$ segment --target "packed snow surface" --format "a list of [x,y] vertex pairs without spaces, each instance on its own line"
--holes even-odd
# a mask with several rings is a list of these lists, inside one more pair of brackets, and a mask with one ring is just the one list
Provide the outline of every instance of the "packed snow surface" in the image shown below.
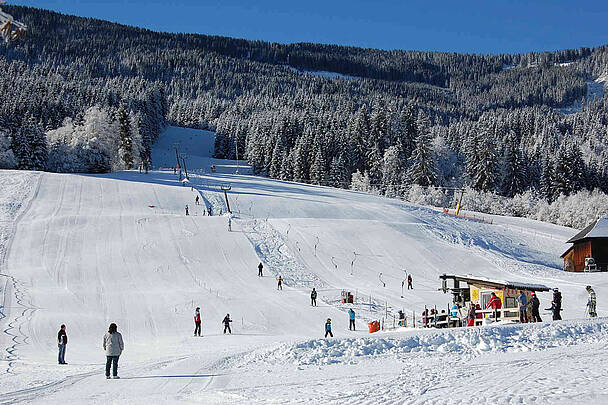
[[[29,403],[111,404],[306,403],[470,403],[472,397],[479,403],[604,403],[608,401],[608,375],[604,371],[608,333],[605,274],[575,274],[562,272],[560,254],[570,245],[563,243],[578,231],[522,218],[495,217],[492,225],[448,216],[436,210],[372,195],[251,176],[243,163],[212,160],[213,133],[170,126],[152,151],[156,169],[147,174],[131,171],[102,175],[82,175],[0,171],[0,404]],[[417,329],[423,307],[448,308],[450,296],[439,291],[441,274],[458,274],[561,288],[565,321],[553,323],[543,310],[543,324],[499,324],[448,330]],[[119,365],[120,380],[105,380],[101,339],[110,322],[116,322],[126,344]],[[63,322],[68,326],[67,366],[57,366],[56,333]],[[596,289],[600,319],[584,319],[588,283]],[[186,157],[191,179],[184,184],[175,173],[175,144]],[[194,307],[201,306],[203,337],[192,337]],[[371,335],[367,333],[367,321],[384,319],[387,330]],[[408,328],[393,328],[395,312],[401,308],[407,314]],[[223,335],[221,321],[228,312],[232,318],[232,335]],[[356,331],[348,331],[348,312],[351,307],[357,313]],[[334,338],[322,339],[326,319],[332,319]],[[355,295],[354,304],[340,303],[343,289]],[[310,291],[314,286],[319,293],[317,307],[310,306]],[[543,308],[549,307],[550,293],[538,293]],[[413,275],[413,291],[402,287],[407,275]],[[264,263],[264,277],[257,277],[259,262]],[[284,279],[283,290],[277,290],[277,277]],[[226,188],[231,215],[222,189]]]

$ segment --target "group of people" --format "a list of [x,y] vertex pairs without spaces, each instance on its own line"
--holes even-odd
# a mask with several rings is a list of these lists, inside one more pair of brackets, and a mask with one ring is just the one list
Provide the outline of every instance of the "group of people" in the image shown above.
[[[212,207],[210,206],[208,207],[203,207],[202,211],[202,215],[204,216],[209,215],[207,216],[212,216]],[[190,209],[188,204],[186,204],[185,207],[185,216],[189,216]],[[196,195],[195,200],[195,205],[201,205],[200,203],[200,199],[199,195]],[[229,229],[231,225],[229,222]],[[220,214],[221,216],[221,212],[220,210]]]
[[[194,321],[195,325],[194,334],[195,337],[201,337],[201,327],[202,323],[201,320],[200,307],[196,307],[194,315]],[[230,317],[230,314],[226,314],[222,321],[224,328],[223,332],[225,335],[227,331],[230,335],[232,332],[230,324],[232,321]]]

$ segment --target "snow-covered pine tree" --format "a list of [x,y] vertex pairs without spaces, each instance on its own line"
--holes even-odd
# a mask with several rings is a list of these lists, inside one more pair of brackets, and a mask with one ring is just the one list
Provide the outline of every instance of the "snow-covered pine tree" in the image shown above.
[[509,197],[511,197],[524,191],[526,184],[525,167],[524,169],[522,156],[513,134],[508,137],[505,147],[504,167],[501,188],[502,195]]
[[120,158],[125,169],[129,169],[133,167],[134,162],[133,145],[133,140],[130,117],[124,105],[121,105],[118,111],[118,121],[120,142],[119,153]]
[[435,185],[436,181],[436,175],[435,160],[432,154],[429,130],[428,118],[422,113],[420,113],[417,122],[418,135],[415,142],[415,148],[410,158],[407,174],[408,181],[412,184],[416,184],[425,187]]

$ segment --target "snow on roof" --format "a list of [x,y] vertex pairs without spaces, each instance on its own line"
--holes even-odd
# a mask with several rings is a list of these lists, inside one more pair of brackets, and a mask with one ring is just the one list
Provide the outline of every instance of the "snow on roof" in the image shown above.
[[444,275],[440,276],[441,279],[448,278],[457,279],[469,283],[467,284],[478,283],[486,283],[492,285],[499,285],[507,288],[528,290],[533,291],[548,291],[551,289],[543,284],[525,283],[516,281],[500,280],[493,280],[488,278],[482,277],[465,276],[455,275]]
[[608,216],[604,216],[589,225],[566,242],[569,243],[573,243],[583,239],[590,238],[608,238]]

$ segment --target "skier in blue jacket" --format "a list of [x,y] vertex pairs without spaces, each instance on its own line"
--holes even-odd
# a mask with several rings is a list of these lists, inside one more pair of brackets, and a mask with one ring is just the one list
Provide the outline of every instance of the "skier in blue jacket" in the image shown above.
[[348,310],[349,316],[349,330],[351,330],[355,331],[355,313],[353,309],[352,308]]
[[327,338],[328,333],[332,338],[333,336],[333,334],[331,328],[331,320],[332,319],[328,318],[325,325],[325,338]]

